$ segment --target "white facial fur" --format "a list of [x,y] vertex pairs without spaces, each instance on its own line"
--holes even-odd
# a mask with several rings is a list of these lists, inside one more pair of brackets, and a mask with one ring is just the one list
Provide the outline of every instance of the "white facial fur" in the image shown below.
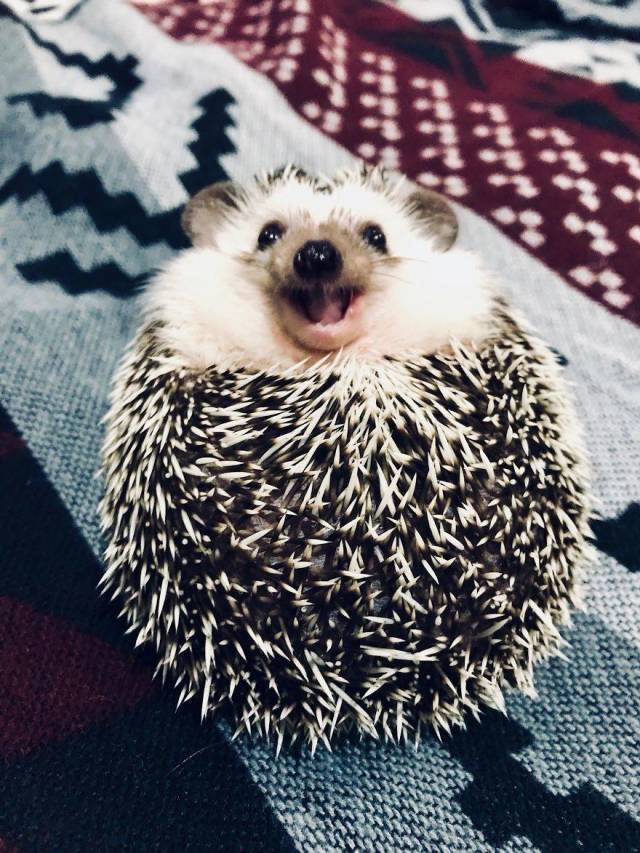
[[205,244],[186,250],[157,275],[148,288],[148,316],[163,323],[162,338],[183,365],[197,369],[211,366],[268,370],[288,367],[304,359],[327,354],[309,351],[283,328],[277,302],[272,297],[273,285],[261,263],[266,256],[255,249],[259,232],[266,223],[277,220],[289,228],[318,229],[319,234],[327,223],[351,233],[356,241],[364,223],[376,222],[386,234],[389,261],[373,264],[367,287],[358,304],[358,324],[343,350],[367,358],[416,352],[424,354],[446,347],[451,338],[468,343],[479,343],[492,329],[493,293],[489,277],[476,255],[454,248],[437,251],[437,237],[405,207],[412,188],[402,181],[382,189],[372,180],[353,173],[325,193],[291,174],[267,189],[250,190],[240,209],[211,219],[210,233],[197,242]]

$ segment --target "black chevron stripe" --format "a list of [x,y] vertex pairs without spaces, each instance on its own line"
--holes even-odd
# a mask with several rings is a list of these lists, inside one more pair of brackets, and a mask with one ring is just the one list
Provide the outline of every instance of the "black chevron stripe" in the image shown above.
[[[21,203],[42,192],[55,215],[76,208],[85,209],[100,233],[112,232],[120,227],[127,229],[143,246],[164,242],[176,250],[187,246],[180,224],[180,207],[156,214],[148,214],[135,195],[129,192],[110,195],[93,168],[69,173],[60,161],[55,161],[35,172],[25,163],[15,171],[0,188],[0,205],[13,197]],[[220,88],[209,93],[198,101],[201,113],[192,126],[197,136],[189,147],[197,161],[195,167],[178,176],[190,194],[205,185],[228,177],[220,162],[221,155],[236,150],[226,134],[230,121],[227,110],[234,100],[225,89]],[[92,285],[91,273],[80,270],[70,256],[57,252],[52,255],[18,265],[21,271],[29,281],[56,280],[69,292],[76,288],[94,289],[103,285]],[[107,265],[97,269],[99,279],[109,291],[119,295],[128,295],[133,291],[131,278],[126,276],[119,267]]]
[[631,572],[640,572],[640,503],[632,502],[617,518],[599,519],[592,522],[592,526],[596,539],[596,544],[599,549],[614,558]]
[[72,128],[80,128],[111,121],[114,116],[114,111],[122,108],[133,92],[142,84],[142,80],[134,73],[139,61],[130,53],[119,59],[110,52],[95,62],[83,53],[66,53],[56,44],[43,38],[30,28],[25,28],[35,44],[51,53],[62,66],[76,68],[92,79],[103,77],[111,81],[113,87],[107,99],[102,101],[50,95],[44,92],[32,92],[11,96],[8,100],[9,104],[28,103],[38,117],[50,114],[62,114]]
[[191,195],[211,183],[226,179],[228,175],[220,164],[220,156],[234,152],[235,148],[229,139],[226,132],[227,128],[226,123],[221,121],[221,116],[227,116],[228,107],[235,102],[226,89],[216,89],[206,95],[196,103],[203,111],[191,126],[196,132],[196,138],[188,147],[196,158],[197,166],[189,171],[182,173],[179,177],[187,192]]
[[148,214],[134,194],[127,192],[110,195],[93,168],[75,172],[67,172],[61,161],[55,161],[35,173],[29,165],[23,165],[14,172],[0,189],[0,204],[13,197],[22,203],[39,193],[43,193],[53,213],[60,214],[76,208],[84,208],[100,233],[109,233],[123,226],[144,246],[164,241],[176,249],[184,247],[186,243],[180,225],[178,208],[156,214]]
[[542,853],[585,853],[589,851],[621,851],[640,850],[640,825],[590,784],[583,784],[567,795],[554,793],[513,755],[532,745],[534,740],[530,732],[514,720],[492,711],[484,715],[482,722],[470,722],[464,731],[458,731],[445,745],[449,751],[474,778],[456,797],[466,815],[494,849],[502,849],[513,836],[526,836]]
[[28,103],[35,114],[38,118],[51,114],[60,114],[64,116],[71,127],[75,129],[79,129],[111,121],[114,116],[115,105],[111,99],[107,101],[95,101],[69,97],[53,96],[43,92],[31,92],[12,96],[7,99],[9,104]]
[[67,293],[74,295],[90,291],[101,290],[122,298],[131,296],[143,284],[144,276],[131,276],[113,262],[103,264],[86,271],[81,268],[69,251],[62,250],[33,261],[17,264],[17,269],[24,278],[31,283],[50,281],[59,283]]

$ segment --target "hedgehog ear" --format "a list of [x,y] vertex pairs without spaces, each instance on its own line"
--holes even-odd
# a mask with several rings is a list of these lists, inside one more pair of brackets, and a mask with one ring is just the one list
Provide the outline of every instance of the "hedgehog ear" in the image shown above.
[[449,201],[443,196],[436,192],[420,188],[411,193],[407,201],[411,213],[420,223],[427,235],[432,239],[434,246],[438,251],[445,252],[452,246],[456,239],[458,232],[458,221],[455,213]]
[[230,180],[213,184],[203,189],[190,199],[182,213],[181,222],[183,230],[196,247],[213,246],[215,242],[215,234],[220,223],[232,210],[236,210],[238,206],[238,194],[236,186]]

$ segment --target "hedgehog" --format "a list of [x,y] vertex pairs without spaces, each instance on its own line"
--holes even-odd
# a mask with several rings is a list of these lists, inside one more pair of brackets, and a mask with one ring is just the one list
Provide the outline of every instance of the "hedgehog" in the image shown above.
[[488,707],[504,710],[504,689],[512,686],[534,696],[533,669],[538,660],[563,652],[561,629],[580,605],[580,578],[589,550],[589,475],[580,430],[555,355],[508,305],[478,256],[456,246],[457,216],[447,199],[377,167],[358,166],[325,179],[292,166],[259,176],[244,187],[226,181],[203,189],[188,202],[181,221],[192,244],[158,273],[147,288],[142,325],[115,378],[103,452],[104,495],[100,511],[108,547],[100,590],[116,599],[135,643],[155,646],[157,673],[175,685],[178,704],[195,699],[204,718],[225,709],[239,732],[260,733],[281,748],[284,741],[328,746],[349,731],[399,743],[418,740],[425,728],[440,736]]

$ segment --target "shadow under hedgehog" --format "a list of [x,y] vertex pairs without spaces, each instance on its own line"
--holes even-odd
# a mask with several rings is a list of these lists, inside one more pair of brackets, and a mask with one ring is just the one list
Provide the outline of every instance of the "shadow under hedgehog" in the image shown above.
[[179,701],[198,697],[203,717],[223,705],[231,708],[239,728],[261,732],[277,741],[303,739],[314,748],[350,728],[397,741],[418,738],[424,725],[446,731],[486,705],[502,709],[505,683],[531,693],[533,664],[562,647],[559,629],[579,602],[579,574],[588,550],[588,481],[580,435],[554,355],[506,306],[476,255],[456,249],[457,219],[447,200],[374,168],[361,167],[321,180],[290,166],[242,188],[226,182],[206,188],[188,203],[182,222],[194,245],[169,264],[149,285],[145,321],[116,377],[103,456],[106,491],[101,510],[108,543],[102,587],[119,600],[130,632],[159,651],[158,670],[181,690]]

